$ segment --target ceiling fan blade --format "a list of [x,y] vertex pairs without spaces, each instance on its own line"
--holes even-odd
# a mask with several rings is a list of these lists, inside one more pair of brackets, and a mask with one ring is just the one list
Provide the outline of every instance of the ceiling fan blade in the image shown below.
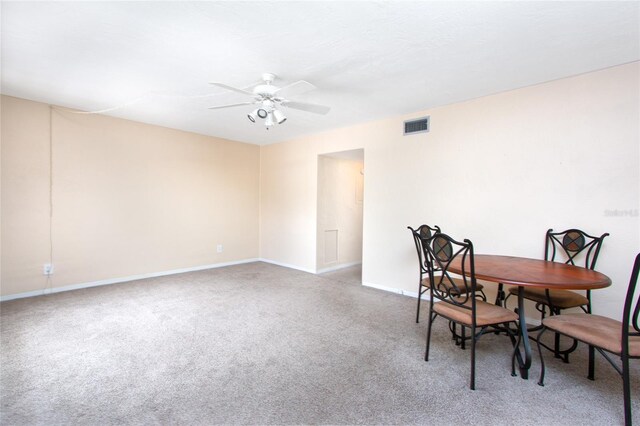
[[292,97],[316,89],[316,86],[308,82],[303,80],[298,81],[278,89],[273,93],[279,97]]
[[328,113],[331,108],[327,106],[320,105],[307,103],[287,101],[283,101],[281,105],[291,108],[323,115]]
[[237,88],[221,83],[215,82],[210,82],[209,84],[224,88],[228,90],[240,93],[254,97],[256,97],[254,93],[249,91]]
[[255,103],[253,102],[243,102],[241,103],[229,104],[225,105],[209,107],[209,109],[219,109],[233,107],[247,105],[251,105]]

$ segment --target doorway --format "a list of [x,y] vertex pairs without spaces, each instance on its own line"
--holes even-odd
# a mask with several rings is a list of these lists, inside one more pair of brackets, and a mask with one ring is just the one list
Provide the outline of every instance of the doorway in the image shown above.
[[323,154],[318,156],[317,242],[316,271],[320,273],[332,272],[332,275],[340,273],[351,280],[357,280],[361,284],[363,224],[364,182],[364,149],[346,151]]

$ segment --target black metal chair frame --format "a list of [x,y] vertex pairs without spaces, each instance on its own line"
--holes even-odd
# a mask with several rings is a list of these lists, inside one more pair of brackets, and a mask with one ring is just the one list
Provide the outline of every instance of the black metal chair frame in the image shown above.
[[439,226],[435,225],[433,228],[425,224],[424,224],[415,229],[410,226],[406,227],[412,232],[419,262],[419,279],[418,296],[416,318],[416,323],[419,323],[419,320],[421,301],[423,294],[429,290],[429,287],[423,284],[423,280],[428,277],[428,265],[426,264],[427,260],[422,245],[422,237],[429,237],[435,233],[440,233],[441,231]]
[[[431,226],[424,224],[415,229],[410,226],[407,227],[412,233],[419,261],[419,278],[418,297],[416,317],[416,323],[419,323],[420,307],[423,294],[429,291],[429,286],[424,285],[424,278],[429,277],[428,272],[428,268],[434,266],[426,250],[423,245],[423,241],[437,233],[441,233],[441,228],[437,225]],[[461,326],[461,332],[459,335],[454,322],[449,322],[449,327],[452,334],[452,340],[464,350],[466,347],[465,342],[469,339],[465,333],[465,328]],[[481,289],[479,298],[486,301],[486,295]],[[438,272],[438,268],[434,268],[434,272]]]
[[[477,284],[475,275],[473,249],[473,245],[470,240],[466,239],[462,242],[457,241],[445,234],[439,233],[423,240],[423,246],[430,259],[427,263],[430,280],[430,305],[425,354],[425,361],[428,361],[432,326],[434,320],[439,314],[434,311],[434,300],[438,299],[442,303],[448,303],[461,308],[470,310],[472,322],[469,339],[471,343],[471,358],[470,389],[475,390],[475,350],[477,341],[492,325],[476,326],[476,304],[478,297],[476,293]],[[463,274],[460,278],[464,284],[465,289],[458,288],[448,271],[451,261],[460,255],[462,259]],[[450,322],[459,324],[462,328],[462,343],[464,346],[466,325],[447,317]],[[515,336],[508,324],[504,322],[505,330],[513,342],[516,342]],[[515,362],[517,342],[512,356],[512,375],[515,375]],[[439,270],[441,275],[435,275],[433,270]],[[469,266],[468,275],[466,272],[467,258]],[[471,307],[465,306],[470,301]]]
[[[629,337],[640,337],[640,290],[634,303],[634,294],[636,293],[637,283],[640,270],[640,252],[636,256],[624,304],[623,315],[621,326],[621,351],[619,355],[622,363],[621,369],[612,358],[607,353],[617,354],[596,346],[589,345],[589,354],[588,379],[595,380],[595,349],[601,354],[622,377],[623,383],[624,409],[625,425],[628,426],[632,425],[630,386],[630,376],[629,359],[640,359],[640,356],[629,356]],[[541,363],[541,371],[538,385],[544,386],[545,367],[540,340],[542,335],[548,328],[543,325],[542,329],[537,338],[539,352]],[[577,340],[572,336],[567,336],[573,338],[575,342]],[[629,331],[632,326],[633,331]]]
[[[604,238],[610,235],[609,233],[603,233],[600,237],[592,236],[578,229],[571,229],[561,232],[554,233],[552,229],[549,229],[546,234],[545,247],[545,260],[554,261],[559,247],[563,254],[567,256],[567,260],[563,263],[576,266],[576,257],[581,253],[585,253],[584,263],[584,267],[591,270],[594,270]],[[560,309],[553,306],[548,290],[547,288],[546,293],[548,301],[548,305],[553,314],[559,314]],[[586,290],[586,295],[589,302],[585,307],[580,307],[587,313],[591,313],[591,290]],[[582,238],[582,242],[577,241],[568,234],[578,233],[578,238]],[[572,250],[572,244],[576,244],[578,249]],[[559,237],[564,238],[561,242]],[[585,242],[586,239],[590,240]]]
[[[590,235],[583,231],[578,229],[573,228],[563,231],[554,233],[552,228],[547,230],[545,238],[545,260],[550,261],[555,261],[557,253],[563,253],[567,258],[563,263],[576,266],[577,257],[584,252],[584,267],[588,269],[594,270],[604,238],[611,234],[605,233],[598,237]],[[577,341],[574,341],[568,349],[560,350],[560,335],[556,333],[553,348],[541,342],[542,346],[549,350],[554,352],[556,358],[563,358],[564,362],[569,362],[568,356],[577,346]],[[549,289],[545,289],[547,301],[546,303],[537,302],[535,306],[536,310],[541,313],[541,321],[546,317],[546,311],[548,306],[550,315],[559,315],[562,309],[553,305]],[[586,290],[586,297],[589,303],[580,307],[585,313],[591,313],[591,290]],[[541,329],[541,326],[536,326],[527,330],[533,332]],[[504,298],[504,306],[507,307],[507,301],[511,295],[511,293]],[[537,341],[537,337],[530,334],[532,340]]]

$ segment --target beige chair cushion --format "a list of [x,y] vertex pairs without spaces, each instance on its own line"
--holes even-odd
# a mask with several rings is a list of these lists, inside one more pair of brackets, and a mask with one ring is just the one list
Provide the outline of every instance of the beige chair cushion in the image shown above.
[[[465,285],[463,279],[453,278],[452,279],[456,284],[456,286],[460,289],[465,289]],[[430,287],[430,281],[428,277],[422,280],[422,285],[428,288]],[[483,285],[478,282],[476,282],[476,291],[480,291],[484,288]],[[453,287],[450,283],[446,282],[445,283],[445,284],[448,288]]]
[[[543,324],[550,329],[556,331],[584,342],[590,345],[597,346],[615,354],[620,354],[622,345],[622,323],[607,317],[583,313],[577,313],[573,314],[565,314],[548,317],[543,320]],[[629,336],[629,356],[640,356],[640,336]]]
[[[519,318],[514,312],[499,306],[476,299],[476,326],[482,326],[508,322],[515,321]],[[434,304],[433,308],[435,312],[442,316],[468,326],[472,325],[472,314],[471,310],[445,302],[439,302]],[[471,300],[467,300],[463,305],[471,307]]]
[[[553,306],[562,309],[577,307],[588,305],[589,301],[584,295],[568,290],[550,290],[550,296]],[[548,301],[545,290],[544,288],[532,287],[524,287],[523,290],[524,290],[523,294],[524,298],[548,305]],[[518,292],[518,287],[509,287],[509,293],[517,296]]]

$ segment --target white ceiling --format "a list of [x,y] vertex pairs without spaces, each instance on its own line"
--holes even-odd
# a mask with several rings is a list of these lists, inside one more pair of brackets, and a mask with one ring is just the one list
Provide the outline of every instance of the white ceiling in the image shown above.
[[[639,2],[409,2],[401,1],[305,2],[262,1],[258,2],[2,2],[1,7],[1,91],[5,94],[90,111],[114,108],[108,115],[256,144],[267,144],[338,127],[416,111],[621,64],[640,59]],[[206,84],[213,80],[244,88],[256,82],[263,72],[276,73],[280,86],[303,78],[319,88],[294,99],[332,106],[330,114],[323,116],[287,109],[288,121],[267,131],[262,124],[252,124],[246,117],[252,106],[210,111],[207,106],[246,101],[243,96]]]

